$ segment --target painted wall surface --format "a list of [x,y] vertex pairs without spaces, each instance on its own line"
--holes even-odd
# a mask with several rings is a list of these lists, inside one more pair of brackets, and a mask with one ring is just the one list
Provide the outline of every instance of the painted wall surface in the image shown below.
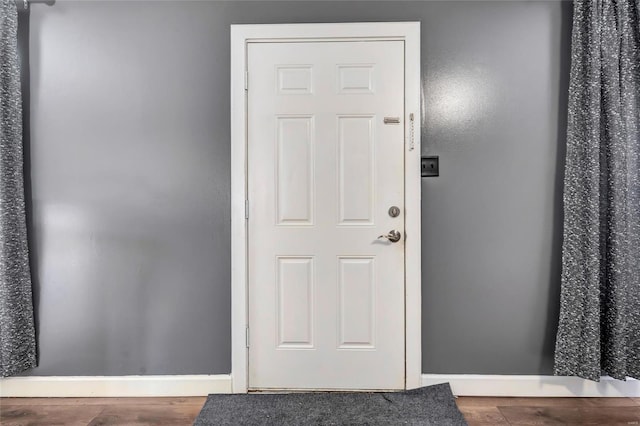
[[423,154],[440,155],[441,175],[423,180],[423,372],[432,373],[550,374],[558,303],[561,226],[561,189],[570,29],[570,3],[543,2],[184,2],[58,2],[55,6],[33,5],[30,18],[30,85],[25,92],[31,115],[27,142],[31,203],[31,240],[39,335],[40,365],[31,375],[211,374],[230,372],[230,199],[229,24],[238,23],[328,22],[413,20],[422,22]]

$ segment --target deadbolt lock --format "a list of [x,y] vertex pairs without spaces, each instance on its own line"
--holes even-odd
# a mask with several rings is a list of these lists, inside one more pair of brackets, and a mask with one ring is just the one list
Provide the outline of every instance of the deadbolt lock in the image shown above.
[[400,215],[400,211],[399,207],[395,206],[393,206],[389,208],[388,212],[389,216],[394,218],[399,216]]

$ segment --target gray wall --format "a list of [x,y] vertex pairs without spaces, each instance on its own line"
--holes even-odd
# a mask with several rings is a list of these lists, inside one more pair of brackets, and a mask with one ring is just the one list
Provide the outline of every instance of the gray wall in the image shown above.
[[41,362],[33,375],[213,374],[230,372],[230,266],[229,25],[233,23],[263,23],[422,20],[423,116],[424,153],[441,155],[441,177],[423,180],[423,372],[436,373],[550,374],[558,302],[562,164],[569,51],[570,3],[541,2],[85,2],[59,1],[55,6],[33,5],[30,20],[30,87],[25,88],[31,116],[27,147],[32,205],[30,220]]

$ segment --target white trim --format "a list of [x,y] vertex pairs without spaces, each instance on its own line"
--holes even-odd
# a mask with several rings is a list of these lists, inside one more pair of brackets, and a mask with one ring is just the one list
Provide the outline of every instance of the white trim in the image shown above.
[[230,375],[166,375],[150,376],[52,376],[30,377],[15,377],[0,379],[0,397],[166,397],[205,396],[212,393],[228,393],[232,392]]
[[405,244],[405,285],[406,307],[405,315],[406,345],[406,389],[419,387],[421,382],[421,235],[420,128],[420,22],[383,22],[377,23],[300,24],[268,25],[231,25],[231,178],[232,266],[231,270],[232,290],[232,365],[233,391],[237,393],[248,392],[248,354],[245,338],[246,328],[248,324],[247,291],[247,233],[245,215],[246,183],[246,95],[244,83],[246,67],[246,45],[248,41],[254,42],[334,40],[403,40],[405,45],[405,134],[410,137],[409,114],[414,113],[416,126],[412,150],[405,150],[405,228],[407,237]]
[[531,375],[485,375],[457,374],[423,374],[422,379],[422,385],[427,386],[442,383],[450,383],[453,393],[458,396],[484,396],[507,397],[640,397],[640,381],[632,379],[625,381],[617,380],[607,376],[601,378],[601,382],[595,382],[574,377]]
[[[405,247],[405,351],[406,379],[405,383],[407,390],[420,387],[422,368],[422,335],[421,326],[422,322],[421,307],[422,302],[421,293],[422,282],[421,275],[421,163],[421,103],[420,96],[421,92],[420,73],[421,67],[420,56],[420,23],[414,23],[406,27],[405,39],[405,124],[406,146],[412,149],[405,149],[405,230],[406,234]],[[410,117],[410,113],[414,114],[414,128],[412,133]]]
[[[0,379],[0,397],[171,397],[204,396],[213,393],[232,393],[232,381],[230,375],[179,375],[177,376],[57,376],[35,377],[15,377]],[[640,380],[629,379],[625,382],[602,376],[600,383],[571,377],[528,375],[512,375],[424,374],[421,378],[421,386],[427,386],[442,383],[450,383],[454,394],[460,396],[535,397],[640,397]]]
[[246,54],[245,50],[246,36],[232,24],[231,29],[231,210],[231,255],[231,276],[232,328],[231,332],[232,342],[232,385],[234,393],[246,393],[248,389],[248,354],[246,342],[246,328],[248,326],[247,289],[247,232],[245,214],[245,201],[247,197],[246,174],[246,117],[245,90]]

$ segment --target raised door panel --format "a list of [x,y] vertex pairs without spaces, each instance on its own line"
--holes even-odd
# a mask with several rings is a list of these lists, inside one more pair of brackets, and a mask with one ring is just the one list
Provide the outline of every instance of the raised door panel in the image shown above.
[[277,347],[282,349],[293,348],[299,349],[304,348],[308,349],[313,348],[314,292],[314,263],[312,257],[283,257],[277,257],[277,298],[276,315],[278,323],[278,337]]
[[313,116],[278,116],[277,121],[276,178],[277,182],[276,187],[276,216],[278,225],[312,225],[314,209],[314,173],[313,166],[314,162],[313,137]]
[[374,178],[374,160],[375,152],[374,125],[375,115],[343,115],[338,117],[338,179],[338,190],[339,210],[338,224],[343,225],[374,225],[374,220],[375,187]]
[[375,266],[373,257],[339,257],[338,262],[339,286],[339,307],[338,311],[339,319],[339,349],[375,349],[375,321],[376,317],[375,304],[376,300]]

